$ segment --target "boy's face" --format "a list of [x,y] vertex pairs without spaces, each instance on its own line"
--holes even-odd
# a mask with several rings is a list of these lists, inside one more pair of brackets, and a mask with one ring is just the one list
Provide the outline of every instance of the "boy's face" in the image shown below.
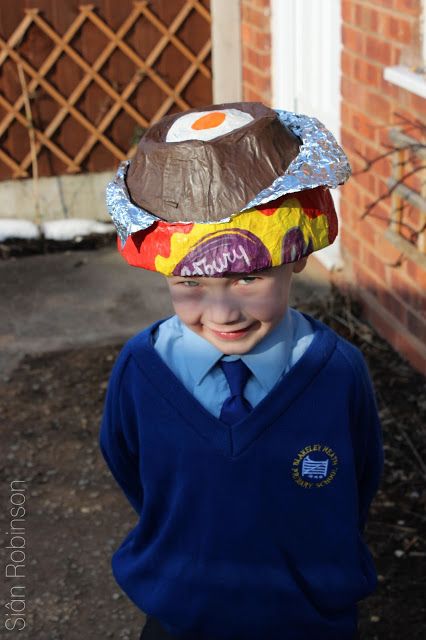
[[281,321],[287,308],[292,274],[302,271],[306,264],[307,257],[295,263],[287,264],[251,274],[232,274],[222,278],[210,277],[184,277],[172,276],[167,279],[175,312],[186,326],[212,344],[222,352],[230,355],[247,353]]

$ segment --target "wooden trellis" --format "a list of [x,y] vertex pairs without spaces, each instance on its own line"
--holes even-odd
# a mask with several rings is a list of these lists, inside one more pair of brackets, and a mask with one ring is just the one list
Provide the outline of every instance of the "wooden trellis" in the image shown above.
[[[35,157],[44,149],[61,161],[67,173],[76,173],[86,168],[85,162],[96,145],[101,145],[110,153],[111,165],[132,155],[134,150],[131,140],[114,141],[108,134],[108,130],[118,116],[124,112],[136,127],[145,128],[172,110],[184,110],[197,105],[189,102],[184,93],[195,76],[203,76],[206,88],[203,102],[211,100],[211,71],[208,64],[211,47],[209,9],[199,0],[185,0],[172,21],[168,25],[151,9],[147,0],[133,2],[130,12],[119,28],[114,30],[99,16],[93,4],[80,6],[78,13],[65,33],[59,35],[38,9],[26,9],[24,18],[7,40],[0,36],[0,72],[6,62],[15,64],[17,75],[19,68],[23,71],[26,82],[19,96],[13,102],[0,92],[0,106],[4,113],[0,121],[0,141],[5,138],[10,127],[17,123],[33,130],[33,144],[31,150],[28,143],[25,155],[18,159],[4,146],[0,146],[0,159],[8,168],[14,178],[28,177]],[[30,29],[35,28],[51,41],[52,49],[37,69],[20,51],[20,46]],[[73,39],[89,21],[103,37],[107,43],[93,61],[88,61],[73,45]],[[78,69],[81,77],[69,95],[64,95],[48,77],[60,58],[66,56]],[[195,11],[208,26],[207,35],[202,46],[196,54],[178,34],[182,26]],[[101,71],[118,49],[134,65],[133,74],[123,88],[118,89],[118,80],[110,81]],[[176,83],[170,83],[155,65],[169,46],[187,60],[187,67]],[[39,91],[57,106],[56,114],[43,128],[32,118],[30,123],[25,111],[25,101],[33,105]],[[126,40],[140,19],[160,36],[147,55],[143,56]],[[107,107],[95,123],[79,106],[79,102],[93,83],[105,94]],[[161,97],[153,114],[148,117],[130,102],[137,89],[147,79]],[[57,138],[64,120],[72,118],[85,133],[85,140],[76,153],[71,153]]]

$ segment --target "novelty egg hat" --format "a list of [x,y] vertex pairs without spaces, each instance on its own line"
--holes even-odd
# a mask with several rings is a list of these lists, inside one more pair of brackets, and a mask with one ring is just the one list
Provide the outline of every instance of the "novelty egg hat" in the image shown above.
[[315,118],[284,111],[275,111],[259,103],[241,102],[210,106],[164,117],[146,131],[139,144],[134,158],[121,164],[113,181],[107,186],[107,206],[118,232],[118,248],[124,259],[131,265],[159,272],[167,276],[222,276],[229,273],[247,273],[296,261],[332,243],[337,235],[337,218],[329,189],[345,182],[350,174],[350,163],[330,132]]

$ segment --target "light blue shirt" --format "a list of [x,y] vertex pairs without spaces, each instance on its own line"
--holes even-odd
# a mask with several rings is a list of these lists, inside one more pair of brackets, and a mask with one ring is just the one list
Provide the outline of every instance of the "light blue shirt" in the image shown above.
[[161,358],[188,390],[209,412],[218,417],[225,399],[231,394],[224,374],[218,362],[222,358],[229,361],[241,358],[252,373],[244,389],[244,395],[253,407],[267,395],[277,383],[297,362],[309,346],[314,336],[313,326],[301,313],[289,307],[281,322],[268,334],[247,354],[232,356],[226,356],[209,342],[186,327],[176,315],[161,323],[154,337],[154,346]]

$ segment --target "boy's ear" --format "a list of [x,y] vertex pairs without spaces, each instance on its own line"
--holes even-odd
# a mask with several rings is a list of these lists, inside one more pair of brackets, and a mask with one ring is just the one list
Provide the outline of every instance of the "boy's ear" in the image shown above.
[[308,257],[305,257],[300,260],[294,263],[293,264],[293,273],[300,273],[305,267],[307,263]]

